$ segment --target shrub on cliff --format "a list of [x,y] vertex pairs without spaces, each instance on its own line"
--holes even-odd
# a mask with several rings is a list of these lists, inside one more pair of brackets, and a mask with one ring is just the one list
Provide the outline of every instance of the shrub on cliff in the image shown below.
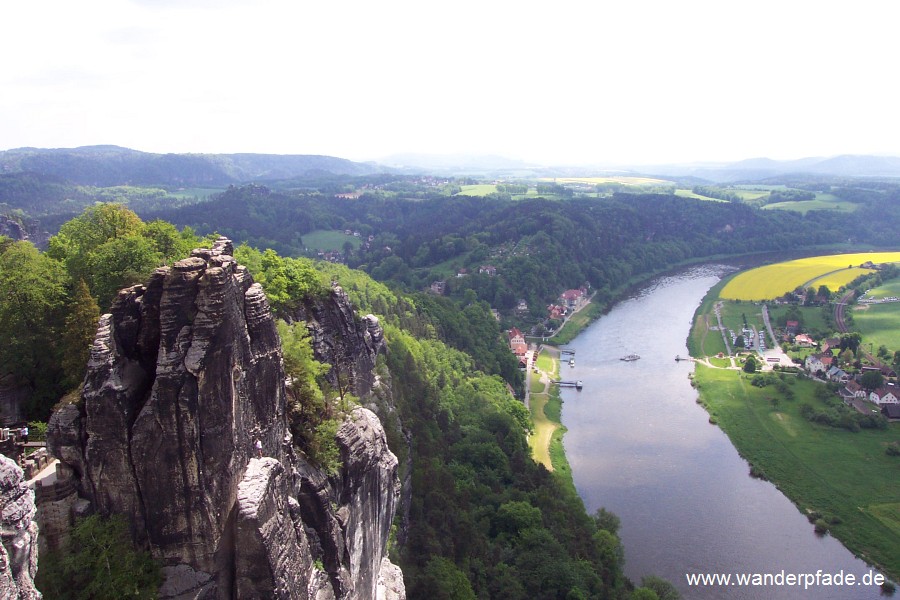
[[66,600],[117,600],[124,597],[143,598],[155,598],[162,579],[159,566],[151,557],[149,552],[135,548],[131,540],[125,519],[117,515],[104,519],[96,514],[78,521],[72,530],[69,542],[63,551],[42,554],[36,584],[45,597]]

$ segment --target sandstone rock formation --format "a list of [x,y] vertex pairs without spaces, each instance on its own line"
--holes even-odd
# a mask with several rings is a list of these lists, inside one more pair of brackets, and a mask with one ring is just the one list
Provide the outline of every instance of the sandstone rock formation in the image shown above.
[[[399,491],[396,459],[389,450],[377,416],[358,407],[339,429],[338,441],[345,467],[336,477],[328,478],[294,451],[287,422],[284,377],[278,336],[264,291],[232,256],[231,243],[222,237],[212,249],[194,250],[192,257],[156,271],[148,283],[121,290],[109,314],[103,316],[91,354],[81,402],[64,407],[51,418],[48,448],[66,465],[80,492],[102,514],[121,513],[130,519],[133,536],[166,565],[162,597],[207,598],[374,598],[380,581],[396,581],[395,567],[385,560],[387,539]],[[321,308],[322,320],[311,327],[322,352],[337,348],[338,358],[353,366],[355,392],[367,393],[381,329],[367,319],[360,328],[345,297],[336,292]],[[263,458],[256,457],[255,440],[261,440]]]
[[34,500],[34,492],[28,488],[23,472],[14,461],[0,454],[0,536],[0,598],[12,600],[28,600],[42,598],[33,583],[37,570],[38,548],[37,542],[38,528],[34,519],[36,511]]
[[325,298],[311,298],[296,309],[293,316],[297,320],[305,322],[310,332],[316,360],[330,364],[332,368],[327,375],[330,384],[335,388],[346,384],[359,396],[368,396],[375,384],[374,368],[377,355],[384,347],[383,333],[377,318],[371,314],[357,320],[347,295],[339,285],[333,285],[330,294]]

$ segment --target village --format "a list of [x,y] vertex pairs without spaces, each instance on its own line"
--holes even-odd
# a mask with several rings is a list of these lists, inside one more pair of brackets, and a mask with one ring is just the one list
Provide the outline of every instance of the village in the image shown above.
[[[735,331],[722,326],[722,303],[718,302],[713,308],[719,324],[709,329],[721,331],[726,350],[715,357],[721,364],[714,364],[708,359],[697,359],[712,367],[739,369],[741,364],[746,365],[747,357],[755,357],[760,371],[801,374],[824,384],[848,406],[865,415],[880,413],[890,420],[900,420],[900,387],[897,383],[897,370],[861,349],[858,334],[844,334],[839,337],[829,337],[818,341],[809,333],[803,331],[799,320],[787,319],[783,327],[774,328],[770,322],[768,306],[760,304],[761,316],[765,326],[758,329],[748,323],[745,316],[741,330]],[[861,358],[865,358],[868,364],[862,363]],[[771,346],[767,345],[767,338],[771,340]]]

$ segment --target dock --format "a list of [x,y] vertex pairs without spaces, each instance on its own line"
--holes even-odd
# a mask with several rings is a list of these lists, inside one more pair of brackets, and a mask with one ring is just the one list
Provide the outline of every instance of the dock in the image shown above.
[[551,379],[551,383],[558,385],[561,387],[573,387],[577,389],[577,390],[581,390],[583,386],[583,382],[580,380],[574,381],[552,380]]

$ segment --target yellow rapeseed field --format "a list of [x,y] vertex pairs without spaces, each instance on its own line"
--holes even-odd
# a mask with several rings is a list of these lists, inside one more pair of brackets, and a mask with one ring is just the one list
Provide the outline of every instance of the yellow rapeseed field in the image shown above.
[[720,294],[722,298],[748,301],[774,299],[801,286],[815,285],[817,287],[824,284],[831,290],[835,291],[858,276],[871,271],[858,267],[869,260],[875,264],[900,262],[900,252],[872,252],[868,253],[844,254],[812,257],[763,266],[740,273],[724,286]]

